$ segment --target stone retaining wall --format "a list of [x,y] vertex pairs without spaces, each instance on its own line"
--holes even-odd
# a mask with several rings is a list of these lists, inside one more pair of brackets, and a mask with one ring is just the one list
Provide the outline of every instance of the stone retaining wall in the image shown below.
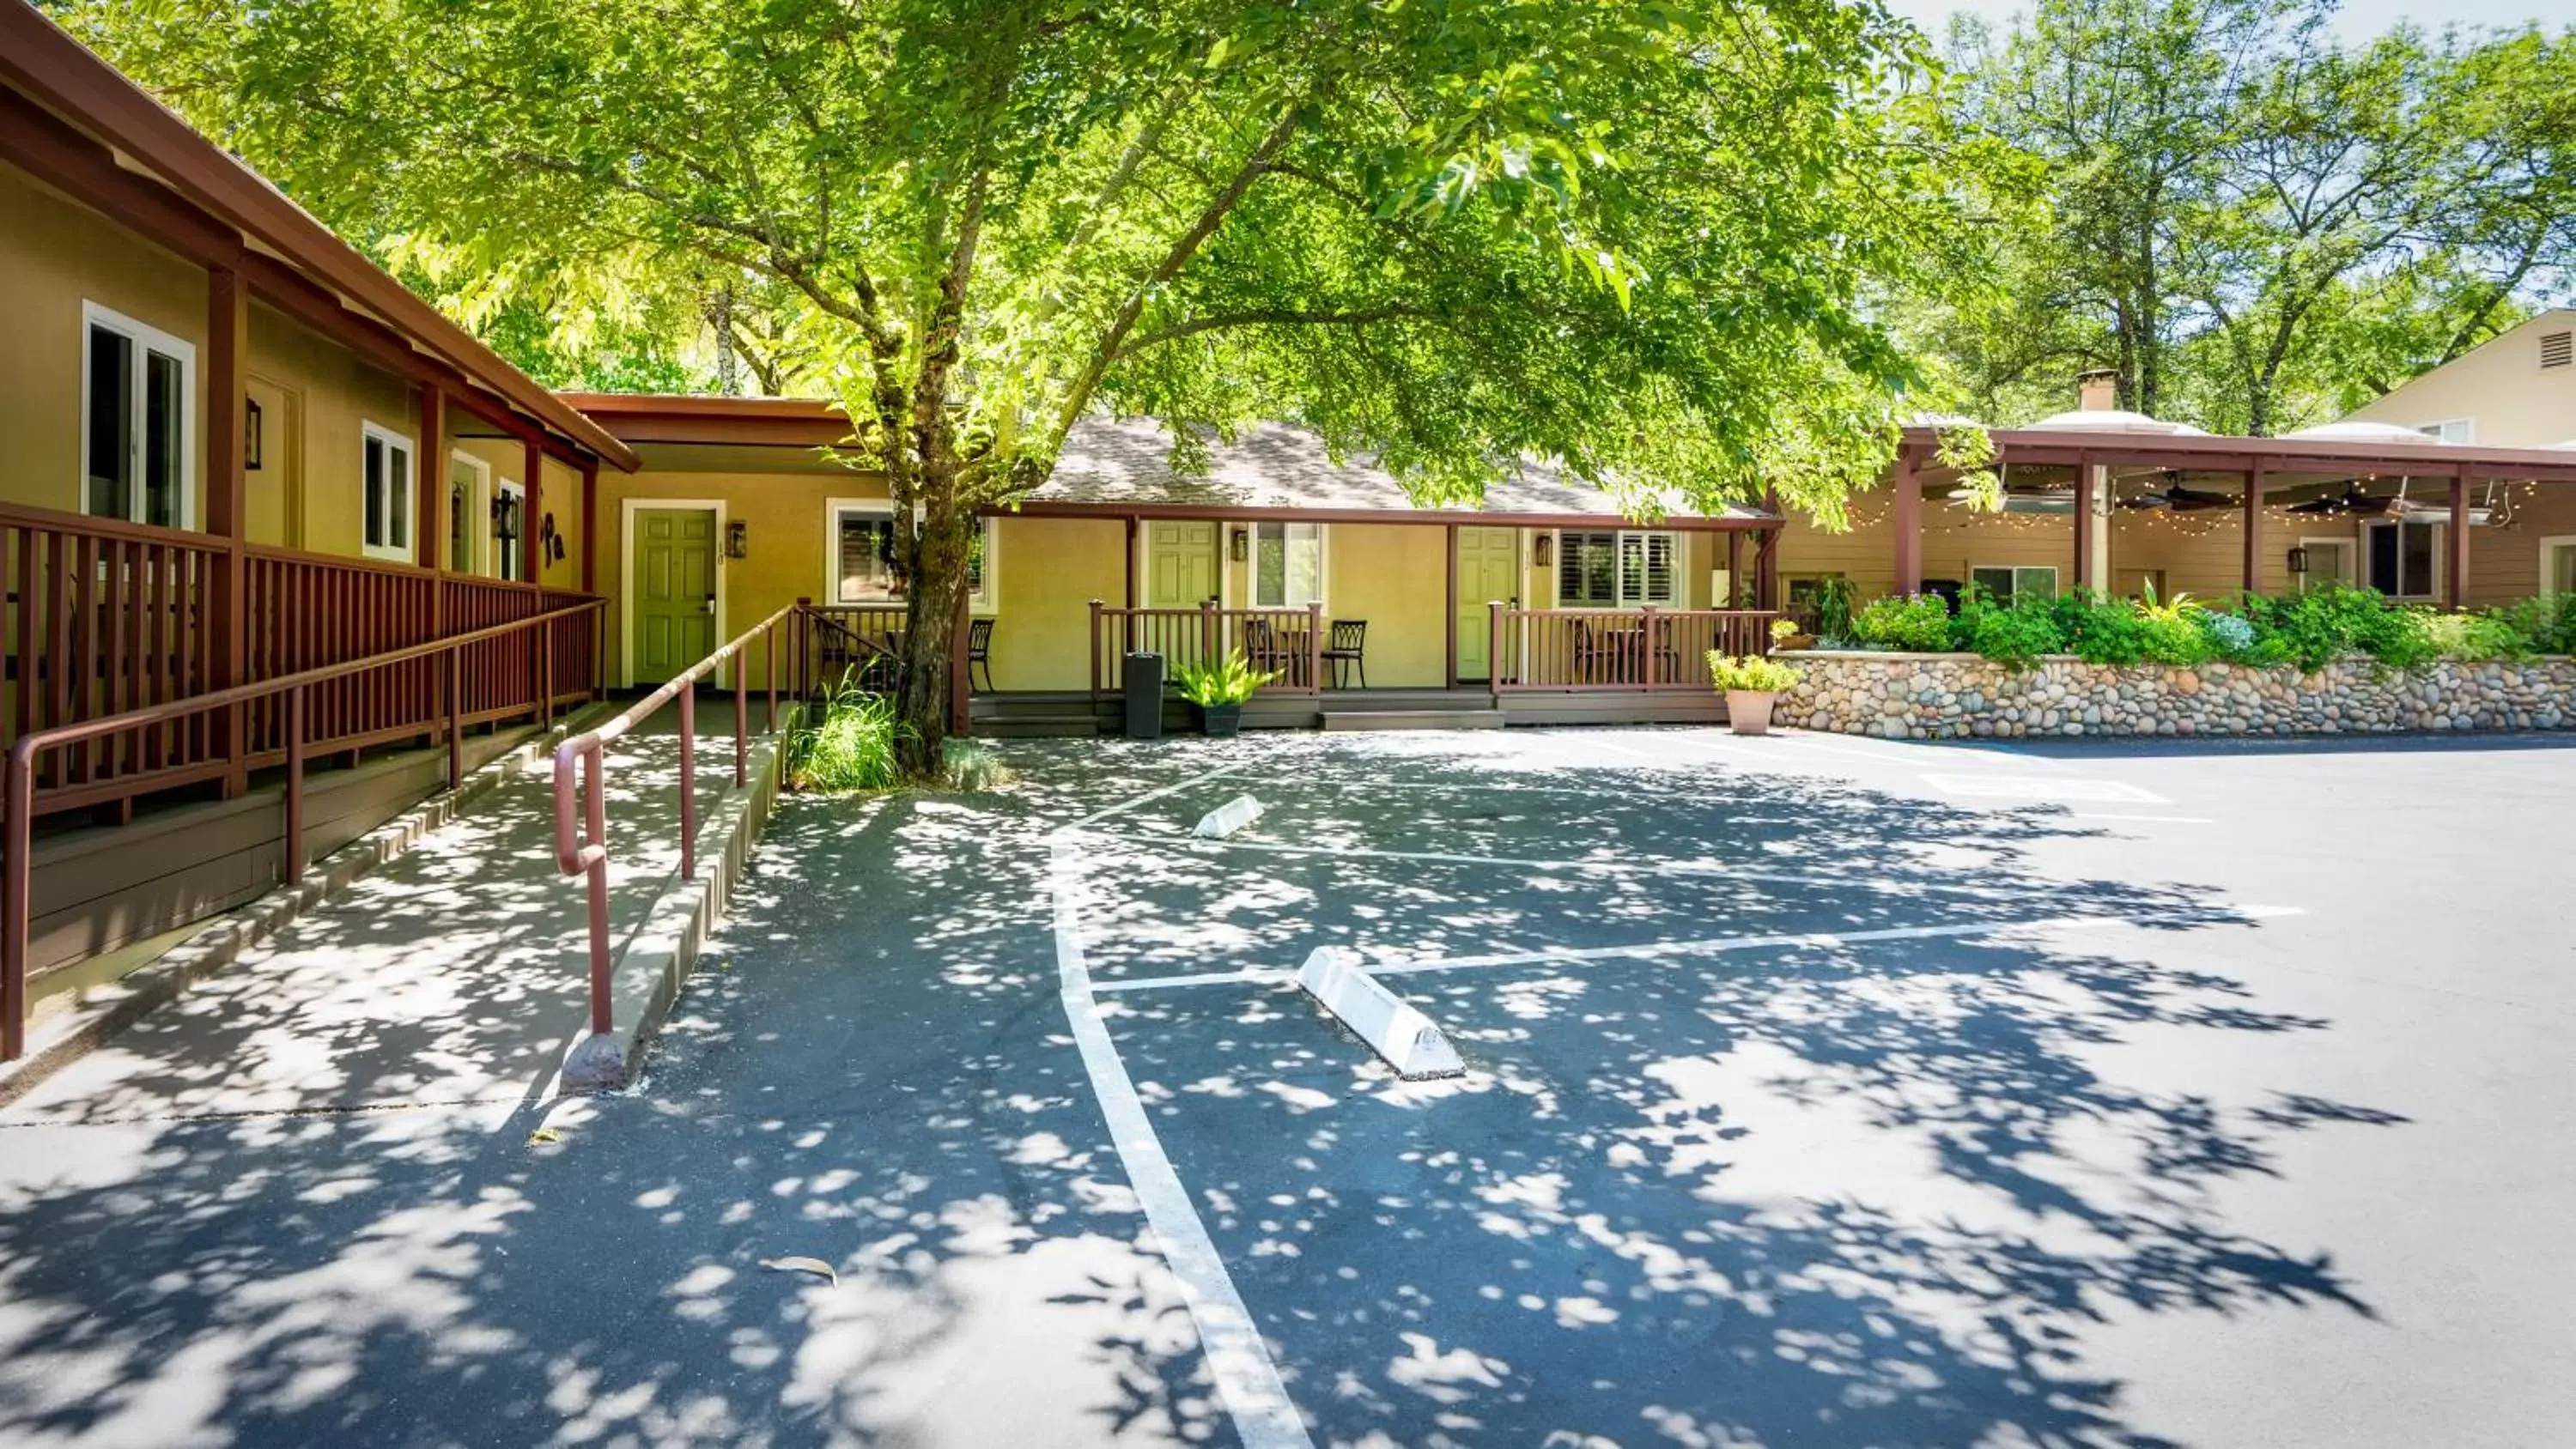
[[2309,676],[2295,669],[2213,664],[2196,667],[2095,665],[2055,656],[2017,672],[1975,655],[1786,650],[1777,656],[1806,672],[1801,684],[1780,698],[1775,718],[1787,726],[1888,738],[2341,733],[2465,729],[2552,729],[2576,727],[2576,661],[2552,657],[2520,664],[2443,662],[2412,672],[2387,671],[2366,660],[2339,662]]

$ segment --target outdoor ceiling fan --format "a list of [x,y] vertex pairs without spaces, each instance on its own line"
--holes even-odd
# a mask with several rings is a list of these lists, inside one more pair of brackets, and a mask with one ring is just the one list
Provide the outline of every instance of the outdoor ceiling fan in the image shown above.
[[2289,507],[2286,511],[2295,514],[2314,516],[2335,515],[2378,516],[2388,512],[2398,503],[2395,498],[2367,494],[2353,481],[2347,479],[2340,493],[2330,493]]
[[2177,480],[2168,484],[2164,489],[2121,500],[2121,507],[2135,509],[2170,509],[2178,513],[2233,506],[2238,500],[2227,495],[2186,488]]

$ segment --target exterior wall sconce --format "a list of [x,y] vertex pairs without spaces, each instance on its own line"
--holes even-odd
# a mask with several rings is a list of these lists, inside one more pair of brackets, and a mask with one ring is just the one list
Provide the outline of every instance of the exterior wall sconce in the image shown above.
[[263,448],[264,420],[262,407],[257,401],[245,399],[244,466],[247,471],[261,470],[263,463]]
[[726,557],[737,560],[747,558],[747,524],[740,519],[728,522],[727,530]]
[[496,537],[503,541],[517,541],[523,535],[522,505],[516,497],[505,495],[495,495],[491,505]]
[[1534,563],[1540,569],[1551,568],[1553,561],[1553,534],[1541,531],[1535,538],[1533,551]]
[[2308,551],[2303,547],[2294,546],[2287,551],[2287,569],[2293,575],[2303,575],[2308,572],[2309,566]]
[[1230,541],[1230,555],[1233,561],[1239,563],[1245,562],[1249,559],[1250,549],[1250,530],[1243,526],[1237,526],[1231,530]]

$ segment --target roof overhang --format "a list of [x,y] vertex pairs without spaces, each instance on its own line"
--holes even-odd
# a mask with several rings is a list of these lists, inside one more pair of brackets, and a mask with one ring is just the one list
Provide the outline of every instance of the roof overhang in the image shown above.
[[[2093,434],[2061,429],[1989,429],[1998,464],[2077,466],[2084,463],[2192,471],[2298,473],[2335,477],[2406,476],[2428,478],[2457,476],[2576,481],[2576,453],[2547,449],[2482,447],[2426,441],[2420,444],[2344,442],[2312,439],[2212,436],[2159,436],[2112,432]],[[1908,428],[1904,445],[1926,458],[1938,442],[1932,428]]]
[[[582,450],[630,472],[639,462],[623,441],[520,371],[387,274],[252,170],[211,142],[23,0],[0,0],[0,85],[34,103],[42,117],[79,133],[103,151],[85,158],[58,144],[51,146],[56,161],[81,164],[86,179],[97,179],[99,160],[141,185],[159,187],[226,230],[256,290],[273,290],[285,271],[362,322],[373,322],[410,349],[445,364],[468,383]],[[86,188],[37,171],[38,177],[78,198]],[[0,122],[42,126],[17,105]],[[317,319],[288,295],[284,309],[310,325]],[[42,161],[13,147],[6,157],[13,162]],[[128,204],[149,206],[150,198],[127,195]]]

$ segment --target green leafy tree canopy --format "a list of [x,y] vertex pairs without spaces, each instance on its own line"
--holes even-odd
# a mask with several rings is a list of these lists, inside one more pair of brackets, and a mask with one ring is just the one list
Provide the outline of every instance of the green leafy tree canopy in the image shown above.
[[[676,299],[725,294],[777,380],[812,379],[842,398],[854,423],[846,460],[884,475],[901,517],[912,517],[907,762],[939,760],[950,619],[976,514],[1042,485],[1071,427],[1104,409],[1226,430],[1266,418],[1304,422],[1341,452],[1374,455],[1426,500],[1469,498],[1524,456],[1550,457],[1644,509],[1663,487],[1710,505],[1770,489],[1826,517],[1885,466],[1910,370],[1868,297],[1973,284],[1995,147],[1954,133],[1921,38],[1877,5],[1846,0],[1053,0],[675,0],[649,7],[528,0],[326,0],[251,8],[220,0],[90,0],[56,12],[332,222],[450,289],[443,299],[476,319],[547,317],[612,341]],[[1192,463],[1200,433],[1175,427],[1178,462]],[[572,358],[584,336],[542,340]]]

